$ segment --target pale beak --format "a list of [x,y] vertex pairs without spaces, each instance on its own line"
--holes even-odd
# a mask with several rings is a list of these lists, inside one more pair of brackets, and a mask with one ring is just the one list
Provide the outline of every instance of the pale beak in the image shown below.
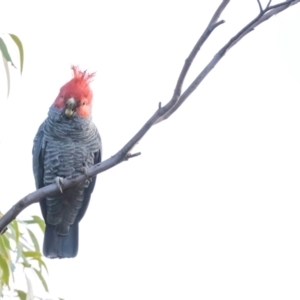
[[65,114],[67,118],[71,118],[74,114],[76,111],[76,102],[74,98],[70,98],[66,103],[65,110]]

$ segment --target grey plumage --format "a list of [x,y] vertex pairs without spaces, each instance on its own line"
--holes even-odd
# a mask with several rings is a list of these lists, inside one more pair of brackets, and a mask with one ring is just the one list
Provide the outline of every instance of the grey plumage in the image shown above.
[[[33,154],[33,170],[37,189],[46,185],[52,184],[57,176],[62,177],[75,176],[83,173],[83,168],[88,168],[101,161],[102,150],[101,139],[97,129],[93,122],[91,117],[84,118],[77,115],[71,118],[67,118],[61,110],[52,105],[49,110],[48,117],[41,125],[34,139]],[[40,203],[43,216],[46,224],[46,228],[43,251],[45,256],[53,258],[73,257],[76,256],[78,249],[78,224],[84,215],[89,203],[91,194],[95,186],[96,176],[88,181],[81,185],[64,191],[62,194],[45,198]]]

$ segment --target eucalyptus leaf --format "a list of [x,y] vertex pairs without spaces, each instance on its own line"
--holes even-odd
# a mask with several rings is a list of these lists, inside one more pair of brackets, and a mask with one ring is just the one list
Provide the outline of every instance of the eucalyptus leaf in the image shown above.
[[36,251],[40,252],[40,249],[39,244],[35,236],[32,231],[28,228],[27,229],[27,230],[34,245]]
[[0,38],[0,51],[1,51],[3,56],[6,61],[11,63],[13,67],[14,66],[15,68],[15,66],[12,61],[11,57],[8,51],[7,47],[2,38]]
[[9,278],[10,274],[8,262],[6,260],[3,256],[0,256],[0,266],[2,270],[3,273],[2,274],[1,281],[8,286],[9,286]]
[[40,271],[35,268],[34,269],[34,270],[37,275],[41,281],[44,287],[45,291],[49,292],[48,286],[43,276],[41,271]]
[[23,46],[21,41],[17,36],[13,34],[9,34],[10,36],[16,44],[18,48],[19,52],[20,60],[20,72],[22,75],[23,70],[24,60],[24,51]]
[[18,296],[20,299],[21,300],[26,300],[26,293],[24,291],[20,290],[14,290],[17,292]]

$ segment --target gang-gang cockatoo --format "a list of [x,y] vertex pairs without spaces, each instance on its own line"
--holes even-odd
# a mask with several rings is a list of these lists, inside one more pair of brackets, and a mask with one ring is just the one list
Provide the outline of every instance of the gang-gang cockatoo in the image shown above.
[[[33,151],[33,171],[37,189],[55,182],[60,183],[60,177],[76,176],[83,173],[88,168],[101,161],[102,150],[101,139],[97,129],[93,122],[91,117],[93,95],[89,84],[94,75],[83,72],[73,66],[74,77],[62,87],[56,99],[50,108],[46,119],[39,128],[34,140]],[[67,258],[76,257],[78,250],[78,239],[79,223],[86,211],[96,182],[96,176],[79,185],[65,190],[60,194],[46,197],[39,202],[46,226],[43,247],[43,252],[46,257],[53,258]]]

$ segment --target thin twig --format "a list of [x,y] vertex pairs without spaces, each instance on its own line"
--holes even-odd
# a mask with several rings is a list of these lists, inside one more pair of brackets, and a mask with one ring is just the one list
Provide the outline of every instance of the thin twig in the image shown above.
[[267,3],[266,9],[268,9],[270,7],[272,0],[269,0],[268,5]]
[[174,106],[164,114],[165,115],[156,122],[158,123],[170,117],[185,101],[196,89],[202,81],[210,72],[216,65],[226,53],[229,50],[246,35],[250,32],[256,27],[267,20],[274,15],[284,10],[290,6],[296,4],[300,2],[300,0],[296,0],[292,1],[288,1],[284,2],[271,6],[267,7],[262,11],[250,22],[233,37],[218,51],[212,59],[202,71],[184,92],[180,97]]
[[[266,13],[254,24],[252,30],[251,28],[247,31],[237,39],[235,41],[231,46],[231,47],[235,45],[237,43],[246,35],[250,32],[254,30],[253,29],[262,23],[266,21],[273,16],[279,13],[293,5],[298,4],[300,1],[300,0],[288,1],[277,4],[266,8]],[[271,2],[272,1],[268,2],[271,3]]]
[[[223,0],[217,9],[206,28],[189,55],[185,61],[184,65],[178,78],[174,91],[173,95],[171,99],[167,105],[169,105],[165,109],[166,113],[169,111],[170,107],[175,106],[178,101],[181,95],[183,83],[193,61],[197,54],[200,50],[202,46],[211,34],[217,27],[225,22],[224,20],[218,22],[219,17],[228,4],[229,4],[230,0]],[[164,119],[163,116],[157,121],[157,123]]]
[[260,0],[257,0],[259,7],[261,13],[263,10]]
[[138,153],[131,154],[127,154],[127,157],[126,155],[125,160],[129,160],[131,158],[141,155],[141,152],[136,152]]

